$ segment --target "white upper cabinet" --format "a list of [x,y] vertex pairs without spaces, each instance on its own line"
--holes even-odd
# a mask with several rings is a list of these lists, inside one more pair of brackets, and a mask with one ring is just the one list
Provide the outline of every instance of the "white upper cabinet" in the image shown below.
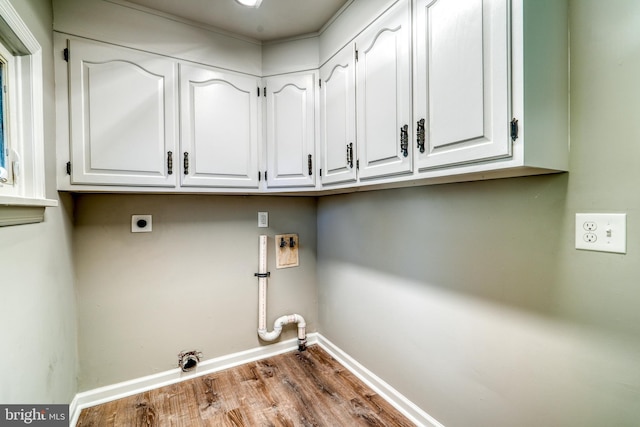
[[[98,37],[78,27],[77,36],[54,33],[55,52],[69,48],[68,63],[61,56],[55,56],[57,133],[58,189],[68,191],[230,193],[289,193],[318,191],[318,194],[554,173],[569,170],[568,0],[353,0],[316,36],[260,46],[231,38],[211,40],[210,33],[180,38],[183,45],[203,47],[176,54],[173,45],[147,45],[161,28],[141,26],[138,36],[121,39],[114,34],[125,29],[111,16],[115,28],[109,37],[112,43],[130,43],[127,48],[79,37]],[[146,47],[160,54],[145,53]]]
[[356,98],[355,77],[355,57],[354,46],[351,44],[343,49],[320,69],[321,86],[320,91],[320,110],[322,161],[322,184],[349,182],[356,181],[356,115],[355,102]]
[[201,66],[180,64],[181,150],[179,158],[183,187],[212,187],[257,188],[259,167],[258,146],[260,139],[260,122],[257,91],[260,83],[258,78],[235,74]]
[[509,52],[509,13],[508,0],[419,0],[417,11],[417,30],[416,116],[418,121],[425,120],[415,125],[425,129],[424,140],[421,133],[417,152],[419,169],[430,168],[511,156],[511,144],[509,128],[511,113],[509,82],[510,61]]
[[410,3],[406,0],[401,0],[356,38],[355,42],[357,54],[356,73],[357,101],[356,105],[359,171],[360,178],[378,177],[410,172],[412,168],[412,145],[409,140],[412,132],[411,120],[411,65],[410,48],[411,44],[410,17]]
[[308,72],[275,76],[264,79],[266,87],[266,108],[265,117],[266,121],[267,157],[267,187],[271,188],[292,187],[311,187],[315,185],[315,136],[316,132],[315,123],[316,100],[314,83],[317,79],[317,72]]
[[72,184],[122,185],[175,187],[177,172],[170,167],[175,163],[177,134],[177,93],[176,84],[177,67],[174,61],[164,58],[135,51],[92,42],[73,40],[69,42],[69,96],[71,179]]
[[517,176],[566,171],[568,166],[568,9],[566,0],[545,1],[531,0],[416,0],[414,111],[416,130],[416,160],[419,176],[449,181]]

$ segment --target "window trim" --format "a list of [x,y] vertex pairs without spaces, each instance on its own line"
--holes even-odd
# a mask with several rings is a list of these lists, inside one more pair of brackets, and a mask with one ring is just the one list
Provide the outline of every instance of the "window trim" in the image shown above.
[[[12,140],[9,147],[19,155],[19,177],[9,192],[0,192],[0,216],[6,219],[0,222],[0,226],[39,222],[44,219],[44,206],[58,206],[58,200],[45,199],[44,130],[44,104],[42,48],[12,5],[9,0],[0,0],[0,16],[4,22],[0,26],[0,33],[8,50],[15,50],[14,59],[16,71],[13,75],[14,94],[16,98],[13,107],[16,111],[8,113],[14,117],[11,122],[17,129],[12,129]],[[15,206],[41,208],[41,214],[33,215],[33,209],[11,209]],[[25,217],[20,212],[29,212]]]
[[[17,125],[11,121],[13,114],[8,113],[15,111],[14,94],[12,93],[13,89],[13,78],[11,74],[16,72],[15,57],[9,50],[4,43],[0,42],[0,68],[4,68],[0,77],[0,104],[1,116],[4,123],[0,137],[4,141],[0,141],[0,150],[6,151],[7,153],[0,152],[0,167],[2,167],[2,156],[6,162],[4,168],[8,175],[5,182],[0,182],[0,186],[10,188],[9,194],[15,191],[13,185],[12,150],[12,143],[15,139],[11,133]],[[4,189],[0,187],[0,194],[6,195]]]

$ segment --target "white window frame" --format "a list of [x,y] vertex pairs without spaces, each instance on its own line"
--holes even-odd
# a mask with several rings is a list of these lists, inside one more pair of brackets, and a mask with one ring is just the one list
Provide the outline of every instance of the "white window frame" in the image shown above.
[[[4,124],[3,134],[4,138],[4,143],[3,148],[6,153],[0,153],[0,156],[5,157],[5,167],[0,166],[0,194],[5,195],[15,195],[17,189],[14,185],[14,171],[12,165],[13,162],[18,162],[17,156],[12,149],[12,143],[18,139],[10,133],[17,127],[12,119],[14,115],[9,113],[16,110],[15,100],[15,96],[13,92],[13,75],[16,70],[14,57],[0,40],[0,61],[5,69],[2,81],[3,87],[0,85],[0,92],[4,92],[4,94],[0,93],[4,98],[2,104],[2,116]],[[19,165],[15,172],[19,172]]]
[[10,90],[8,94],[9,103],[8,108],[9,130],[8,134],[11,153],[9,160],[13,162],[15,181],[0,186],[0,226],[39,222],[44,220],[44,206],[57,206],[57,200],[46,199],[45,193],[43,82],[42,48],[12,5],[9,0],[0,0],[0,15],[6,24],[0,25],[0,33],[7,49],[13,56],[13,64],[9,68]]

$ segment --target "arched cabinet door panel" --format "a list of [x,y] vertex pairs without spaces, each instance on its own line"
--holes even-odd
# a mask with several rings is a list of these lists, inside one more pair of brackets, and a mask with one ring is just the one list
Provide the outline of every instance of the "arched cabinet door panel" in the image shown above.
[[356,157],[357,153],[356,130],[356,113],[355,102],[356,98],[355,77],[355,54],[354,45],[350,44],[341,51],[320,69],[320,110],[322,165],[322,184],[331,184],[356,181],[357,176]]
[[314,82],[317,82],[317,73],[288,74],[270,77],[265,79],[266,89],[266,114],[267,150],[267,186],[272,188],[281,187],[310,187],[315,186],[316,169],[315,146],[316,121],[315,116],[316,107]]
[[509,44],[509,2],[505,0],[420,0],[417,7],[416,102],[416,120],[424,120],[424,144],[417,154],[419,170],[510,157],[512,148],[510,133],[511,110],[509,86],[510,67]]
[[408,1],[401,1],[377,20],[356,39],[357,134],[358,144],[359,176],[363,179],[411,172],[413,167],[412,146],[409,138],[412,133],[411,104],[411,71],[410,48],[411,39],[410,24],[410,5]]
[[204,187],[257,188],[259,167],[258,148],[260,132],[257,88],[260,82],[257,78],[199,66],[180,64],[181,119],[181,151],[179,155],[183,187]]
[[99,43],[71,40],[69,46],[70,128],[71,152],[71,184],[125,185],[175,187],[177,174],[172,169],[172,157],[176,155],[178,125],[177,120],[177,65],[171,60],[137,51]]

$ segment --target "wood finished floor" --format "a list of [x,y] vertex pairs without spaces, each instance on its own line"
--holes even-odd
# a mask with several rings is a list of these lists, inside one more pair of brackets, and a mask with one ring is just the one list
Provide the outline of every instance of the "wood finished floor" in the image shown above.
[[146,426],[182,426],[186,427],[209,426],[290,426],[413,426],[415,425],[318,346],[313,345],[304,352],[294,351],[196,378],[82,410],[77,427]]

